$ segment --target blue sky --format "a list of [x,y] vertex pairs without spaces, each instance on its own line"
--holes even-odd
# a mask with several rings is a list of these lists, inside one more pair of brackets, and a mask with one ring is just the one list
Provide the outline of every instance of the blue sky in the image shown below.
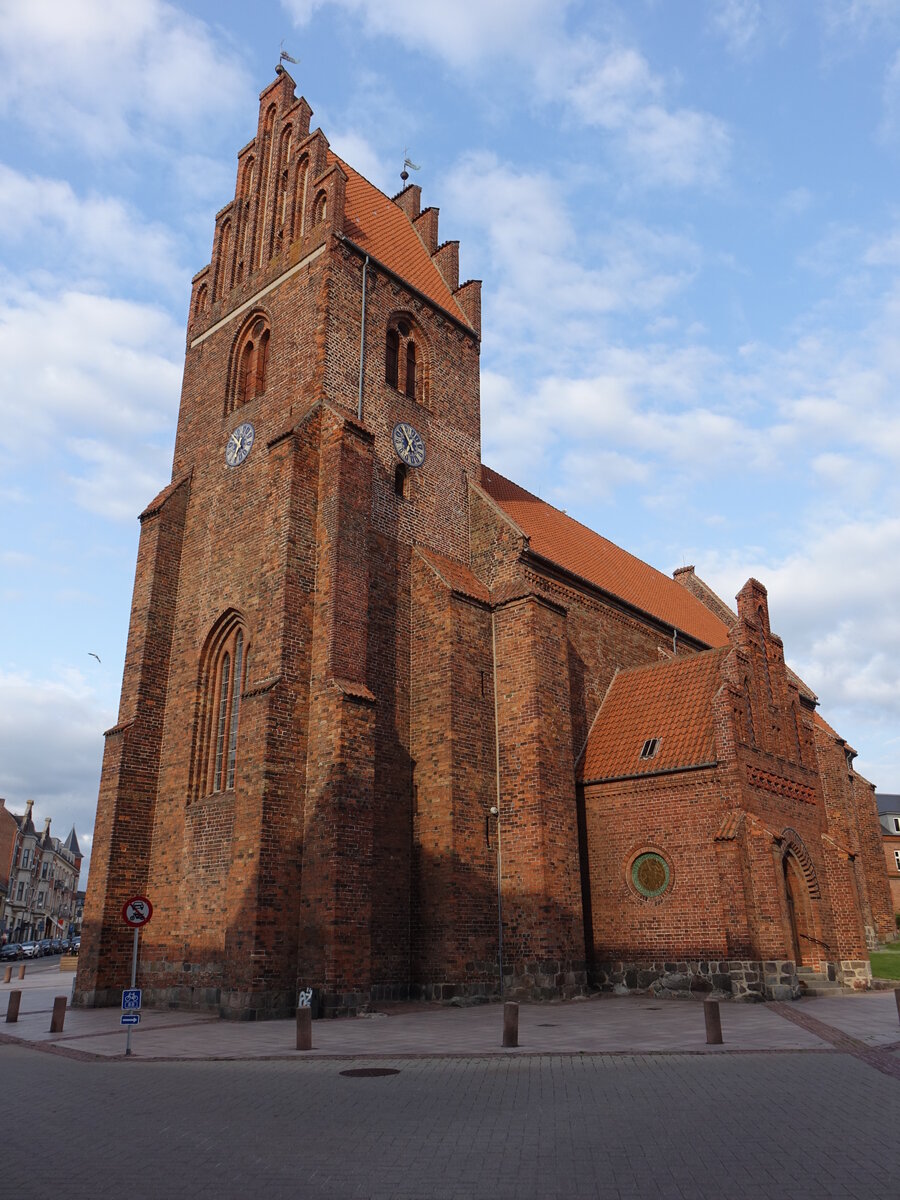
[[299,0],[168,4],[158,0],[0,0],[0,609],[0,792],[15,811],[29,795],[60,837],[74,824],[89,849],[105,728],[115,723],[138,534],[136,515],[169,478],[191,275],[209,260],[214,213],[233,196],[236,153],[255,132],[258,93],[272,79],[281,41],[300,63],[290,69],[335,150],[393,195],[406,149],[420,168],[423,202],[441,207],[441,236],[461,239],[461,276],[484,279],[483,459],[666,572],[688,562],[729,601],[751,573],[768,585],[773,628],[783,636],[788,660],[821,697],[823,715],[859,750],[858,768],[885,791],[900,792],[900,488],[900,195],[900,0],[567,2],[554,0]]

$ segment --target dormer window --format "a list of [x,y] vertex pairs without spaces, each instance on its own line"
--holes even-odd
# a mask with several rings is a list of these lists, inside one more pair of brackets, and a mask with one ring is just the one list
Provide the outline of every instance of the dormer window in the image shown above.
[[654,737],[646,740],[643,745],[640,755],[640,760],[648,760],[654,758],[658,751],[662,739]]

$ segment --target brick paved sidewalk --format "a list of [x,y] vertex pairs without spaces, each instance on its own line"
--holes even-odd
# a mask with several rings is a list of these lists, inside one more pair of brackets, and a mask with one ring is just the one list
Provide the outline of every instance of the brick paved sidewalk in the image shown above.
[[[501,1049],[502,1008],[498,1005],[458,1008],[399,1009],[390,1014],[313,1023],[313,1050],[304,1057],[404,1055],[503,1055],[691,1052],[716,1055],[744,1051],[824,1051],[874,1048],[877,1054],[892,1056],[890,1047],[900,1045],[900,1024],[892,991],[806,1001],[790,1005],[721,1005],[724,1046],[706,1047],[702,1005],[697,1000],[667,1001],[644,997],[609,998],[520,1006],[519,1049]],[[54,996],[70,993],[72,976],[44,970],[27,972],[24,983],[0,984],[0,1040],[12,1039],[77,1054],[111,1058],[124,1054],[125,1038],[118,1009],[69,1009],[62,1036],[48,1033]],[[148,1059],[250,1059],[297,1056],[293,1022],[228,1023],[206,1014],[147,1010],[132,1037],[133,1057]],[[8,992],[15,988],[23,991],[18,1023],[4,1024]],[[790,1019],[801,1012],[815,1018],[811,1021]]]

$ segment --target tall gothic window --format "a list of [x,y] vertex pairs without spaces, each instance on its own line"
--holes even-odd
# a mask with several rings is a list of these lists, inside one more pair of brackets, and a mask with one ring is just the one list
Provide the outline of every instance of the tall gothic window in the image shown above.
[[219,242],[218,265],[215,278],[215,298],[221,297],[230,287],[231,222],[227,219],[220,228]]
[[390,321],[386,332],[385,349],[385,383],[425,406],[428,400],[427,346],[420,330],[407,316],[397,316]]
[[241,695],[246,688],[249,656],[245,632],[237,613],[231,612],[223,617],[210,635],[201,666],[200,698],[197,729],[195,733],[191,793],[193,798],[229,791],[235,787]]
[[234,347],[230,376],[228,412],[248,402],[263,393],[266,389],[270,334],[268,320],[258,313],[245,327]]
[[309,172],[309,159],[305,155],[298,164],[295,184],[292,233],[293,238],[299,237],[305,232],[306,218],[307,187]]
[[387,330],[386,339],[385,362],[385,380],[388,385],[398,388],[399,372],[399,333],[394,327]]

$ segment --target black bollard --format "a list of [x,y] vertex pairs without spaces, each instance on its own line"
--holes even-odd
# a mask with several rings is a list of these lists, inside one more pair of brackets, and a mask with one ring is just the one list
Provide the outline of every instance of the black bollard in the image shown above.
[[505,1002],[503,1016],[503,1038],[502,1043],[503,1047],[518,1047],[518,1024],[519,1006],[517,1002]]
[[898,1013],[898,1018],[900,1018],[900,988],[896,988],[898,989],[894,989],[895,1000],[897,1005]]
[[706,1031],[706,1043],[712,1045],[719,1045],[723,1043],[719,1002],[708,998],[704,1003],[704,1012]]

